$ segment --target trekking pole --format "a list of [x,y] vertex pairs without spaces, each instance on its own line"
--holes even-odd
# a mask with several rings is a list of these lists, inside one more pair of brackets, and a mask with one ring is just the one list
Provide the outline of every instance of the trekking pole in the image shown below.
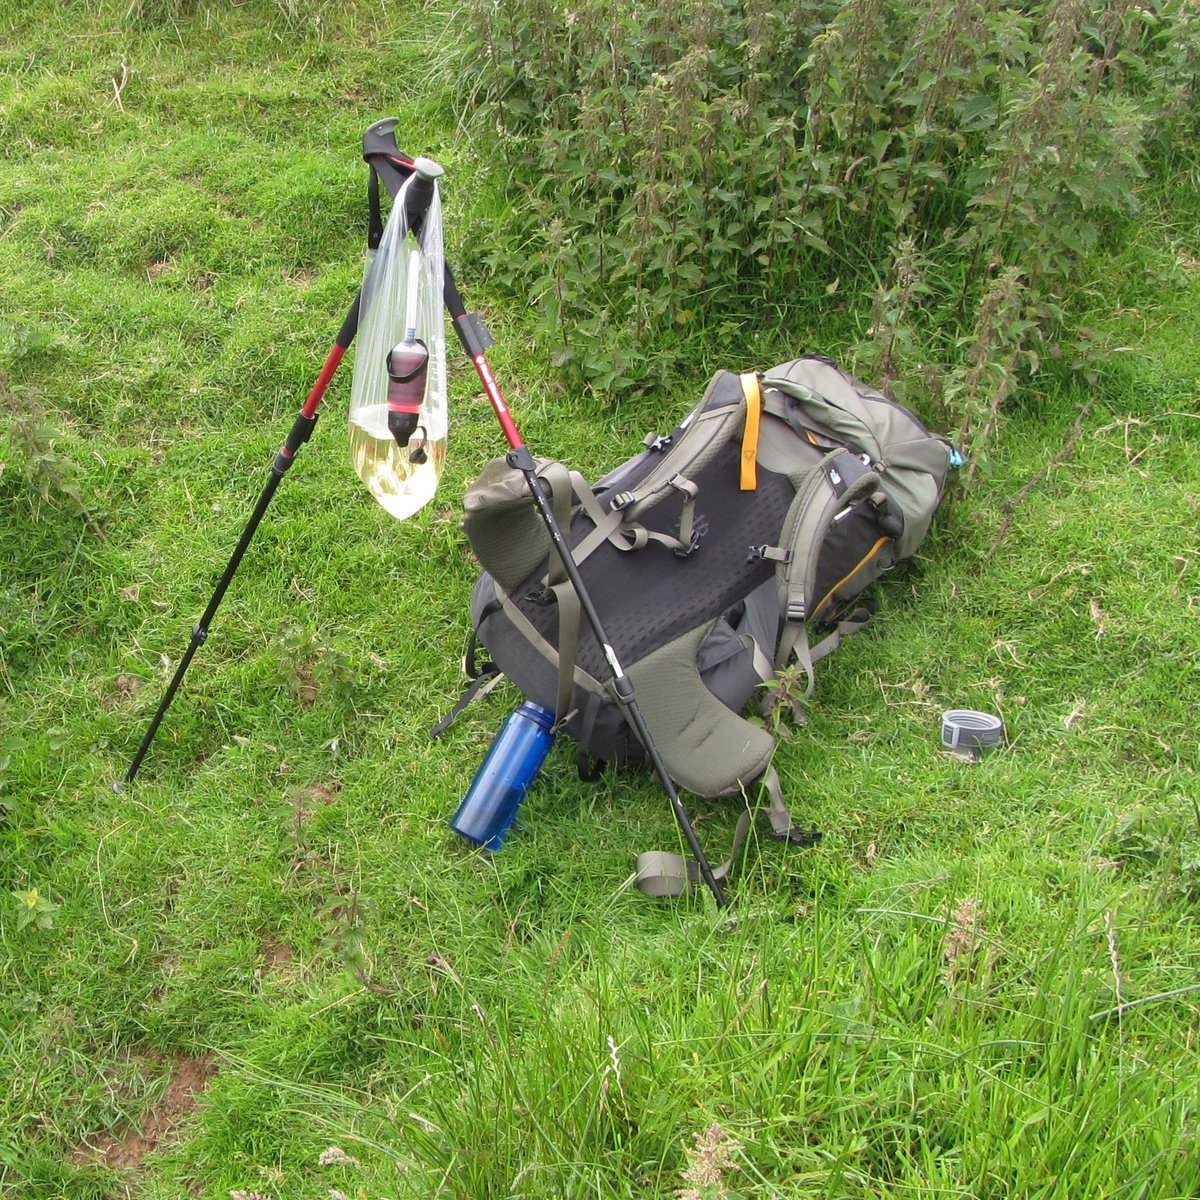
[[521,472],[585,616],[611,670],[613,693],[628,716],[671,805],[677,823],[697,864],[702,879],[713,895],[718,907],[725,908],[726,900],[641,711],[632,681],[625,672],[603,627],[602,620],[583,581],[573,554],[554,514],[551,500],[536,472],[536,463],[515,424],[484,353],[489,340],[477,315],[467,313],[451,271],[447,265],[445,291],[446,305],[465,351],[473,363],[510,447],[505,459],[509,466]]
[[[506,462],[521,473],[587,621],[610,668],[614,695],[628,716],[672,807],[673,813],[703,880],[720,908],[727,902],[636,700],[635,687],[620,662],[582,578],[572,552],[554,514],[552,504],[536,472],[536,464],[511,415],[487,359],[486,350],[493,341],[477,314],[468,313],[448,263],[445,268],[444,302],[464,350],[474,366],[509,446]],[[377,177],[394,197],[414,161],[399,153],[394,138],[395,120],[389,118],[372,125],[364,134],[364,157],[372,169],[371,194],[373,206],[378,204]],[[377,211],[371,217],[373,228],[380,223]],[[408,208],[415,222],[420,218]]]
[[[328,387],[358,329],[362,291],[356,296],[309,395],[271,466],[268,479],[226,567],[203,614],[192,630],[191,639],[124,777],[125,785],[133,782],[167,712],[199,647],[207,640],[211,624],[222,600],[229,587],[283,477],[292,464],[299,449],[312,435],[319,409]],[[413,162],[397,154],[394,165],[404,172],[404,180],[411,178],[411,186],[406,190],[403,203],[410,225],[416,225],[432,199],[435,175],[427,175]],[[368,248],[374,250],[378,248],[383,229],[378,222],[377,196],[372,195],[372,221],[368,234]],[[119,781],[113,788],[119,791],[122,785]]]

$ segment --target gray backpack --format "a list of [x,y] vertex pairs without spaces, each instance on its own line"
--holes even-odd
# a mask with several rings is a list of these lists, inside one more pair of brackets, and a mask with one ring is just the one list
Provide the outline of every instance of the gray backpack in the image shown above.
[[[642,451],[592,486],[560,463],[540,462],[539,469],[590,596],[634,686],[649,730],[674,781],[706,798],[735,794],[766,783],[773,834],[797,840],[770,765],[775,741],[767,729],[740,716],[748,701],[795,661],[812,693],[815,666],[868,619],[857,599],[866,587],[921,545],[941,496],[952,452],[944,439],[929,432],[912,413],[818,356],[781,364],[761,377],[718,372],[698,404],[669,436],[648,435]],[[470,598],[472,628],[494,662],[478,668],[474,638],[466,663],[475,680],[443,727],[496,671],[509,677],[528,698],[556,713],[557,725],[577,742],[581,771],[598,760],[644,765],[646,755],[608,687],[610,673],[519,473],[498,458],[489,463],[465,497],[464,529],[483,570]],[[686,867],[676,855],[644,855],[639,859],[638,884],[653,894],[675,893],[687,886]],[[739,824],[734,858],[750,821]]]

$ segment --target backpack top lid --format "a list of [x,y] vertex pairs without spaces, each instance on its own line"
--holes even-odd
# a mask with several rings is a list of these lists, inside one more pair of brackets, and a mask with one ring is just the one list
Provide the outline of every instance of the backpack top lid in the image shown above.
[[882,475],[887,492],[904,513],[904,530],[897,540],[897,559],[908,558],[925,538],[943,491],[950,462],[950,443],[929,431],[911,411],[842,371],[833,361],[816,355],[786,362],[765,373],[763,380],[765,406],[785,417],[794,428],[814,441],[827,434],[830,443],[855,447],[869,455],[871,467]]

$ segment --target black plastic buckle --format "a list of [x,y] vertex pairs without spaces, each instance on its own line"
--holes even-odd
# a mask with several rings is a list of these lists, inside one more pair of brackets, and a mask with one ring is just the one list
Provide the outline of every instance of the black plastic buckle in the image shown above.
[[875,511],[878,526],[881,532],[893,539],[899,538],[903,532],[904,526],[903,514],[892,504],[890,499],[885,493],[880,500],[870,497],[870,502]]
[[814,829],[802,829],[792,824],[787,831],[782,833],[770,831],[770,835],[773,840],[784,841],[797,846],[810,846],[819,842],[823,836],[822,831]]

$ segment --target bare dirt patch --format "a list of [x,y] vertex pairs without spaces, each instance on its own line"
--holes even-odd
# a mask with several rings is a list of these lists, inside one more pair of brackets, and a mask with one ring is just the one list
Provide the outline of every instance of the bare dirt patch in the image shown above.
[[113,681],[106,702],[109,707],[114,708],[130,707],[138,702],[144,686],[144,681],[136,676],[122,673],[117,675]]
[[212,1054],[198,1057],[176,1059],[172,1065],[171,1077],[162,1098],[135,1123],[98,1134],[76,1147],[70,1156],[77,1163],[99,1163],[116,1170],[129,1171],[137,1169],[146,1156],[171,1141],[186,1117],[194,1111],[200,1097],[207,1088],[217,1069]]
[[284,968],[291,963],[293,956],[292,948],[285,943],[276,942],[271,940],[264,940],[260,947],[260,954],[263,963],[262,970],[264,974]]

